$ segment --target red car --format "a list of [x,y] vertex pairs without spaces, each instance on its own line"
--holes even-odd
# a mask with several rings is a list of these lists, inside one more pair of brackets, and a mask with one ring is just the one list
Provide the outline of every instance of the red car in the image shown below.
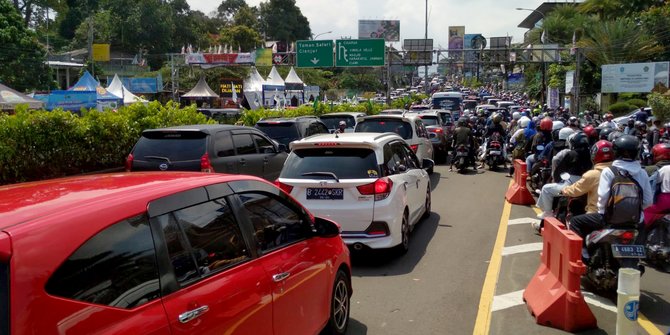
[[314,217],[290,196],[262,179],[250,176],[177,172],[148,172],[82,176],[0,187],[0,334],[315,334],[325,328],[330,334],[344,334],[348,325],[351,289],[349,252],[339,235],[339,227],[331,221]]

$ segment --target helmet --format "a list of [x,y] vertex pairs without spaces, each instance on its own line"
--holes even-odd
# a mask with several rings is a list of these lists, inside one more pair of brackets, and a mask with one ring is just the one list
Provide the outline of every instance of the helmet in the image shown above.
[[558,139],[561,140],[568,140],[568,137],[574,133],[575,133],[575,129],[574,131],[573,129],[568,127],[563,127],[559,132]]
[[587,125],[589,126],[584,127],[583,132],[590,138],[597,138],[598,136],[598,135],[595,129],[592,125]]
[[654,163],[658,163],[660,161],[670,160],[670,144],[668,143],[659,143],[652,148],[652,152]]
[[521,113],[517,112],[513,112],[515,113],[512,113],[512,119],[515,120],[519,120],[521,117]]
[[569,148],[573,150],[578,149],[588,148],[589,144],[588,139],[585,133],[580,131],[578,131],[569,136],[568,139]]
[[552,124],[552,131],[559,130],[565,127],[564,123],[561,121],[553,121]]
[[537,124],[540,120],[538,116],[533,116],[532,118],[532,122],[536,123]]
[[646,124],[644,122],[640,121],[635,121],[635,125],[634,123],[635,128],[646,128]]
[[541,131],[551,131],[553,127],[553,122],[551,118],[547,117],[546,117],[541,120],[539,125]]
[[570,127],[578,127],[579,125],[579,120],[574,116],[573,116],[569,118],[568,123]]
[[497,113],[494,113],[492,117],[492,120],[494,124],[498,124],[499,123],[502,121],[502,115]]
[[627,135],[623,135],[613,140],[613,147],[615,158],[616,159],[634,160],[637,159],[639,150],[639,140],[635,136]]
[[520,128],[527,128],[529,123],[532,121],[527,117],[521,117],[523,118],[519,119],[519,124]]
[[629,127],[633,127],[635,125],[635,121],[634,118],[630,117],[632,118],[630,118],[627,120],[627,124]]
[[342,120],[343,121],[339,121],[339,126],[345,126],[347,125],[346,121]]
[[463,127],[467,125],[468,121],[468,118],[466,117],[460,117],[458,120],[458,125],[459,127]]
[[611,161],[614,159],[613,144],[610,142],[605,140],[601,140],[596,142],[591,149],[591,159],[594,164]]
[[606,118],[604,119],[610,120],[614,118],[612,117],[614,117],[612,113],[606,113],[604,117]]
[[479,120],[478,117],[474,116],[471,116],[469,120],[472,123],[476,124],[478,121]]

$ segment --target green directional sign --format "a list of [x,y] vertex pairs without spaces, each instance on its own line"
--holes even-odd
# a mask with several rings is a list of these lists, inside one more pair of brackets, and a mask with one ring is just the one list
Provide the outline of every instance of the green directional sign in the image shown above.
[[384,39],[362,39],[358,40],[336,40],[336,66],[341,67],[377,67],[385,65],[385,43]]
[[311,40],[309,41],[297,41],[296,50],[297,59],[296,64],[298,68],[329,67],[333,67],[333,40]]

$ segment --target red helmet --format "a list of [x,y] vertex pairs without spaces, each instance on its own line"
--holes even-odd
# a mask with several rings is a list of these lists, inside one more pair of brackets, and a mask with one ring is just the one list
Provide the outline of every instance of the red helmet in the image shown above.
[[597,138],[598,136],[598,134],[596,130],[592,125],[587,125],[589,126],[584,127],[583,132],[590,138]]
[[552,119],[549,117],[544,117],[540,122],[540,130],[543,131],[552,131],[553,123]]
[[612,113],[606,113],[604,117],[606,118],[604,119],[612,119],[614,117]]
[[610,142],[605,140],[601,140],[596,142],[591,149],[591,158],[594,164],[605,162],[613,161],[614,157],[613,144]]
[[670,144],[668,143],[659,143],[652,148],[652,152],[654,163],[658,163],[659,161],[670,160]]

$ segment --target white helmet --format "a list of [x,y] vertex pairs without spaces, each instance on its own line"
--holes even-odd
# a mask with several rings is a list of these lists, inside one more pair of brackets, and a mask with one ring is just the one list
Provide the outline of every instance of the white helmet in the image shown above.
[[569,136],[576,132],[575,131],[575,130],[569,127],[563,127],[559,132],[558,139],[561,140],[568,140]]
[[521,117],[518,122],[519,122],[519,126],[522,128],[527,128],[528,125],[531,121],[531,119],[527,117],[523,116],[525,117]]
[[521,114],[518,112],[513,112],[512,116],[513,120],[519,120],[521,118]]
[[552,130],[552,131],[559,130],[560,130],[565,127],[565,124],[561,121],[553,121]]

